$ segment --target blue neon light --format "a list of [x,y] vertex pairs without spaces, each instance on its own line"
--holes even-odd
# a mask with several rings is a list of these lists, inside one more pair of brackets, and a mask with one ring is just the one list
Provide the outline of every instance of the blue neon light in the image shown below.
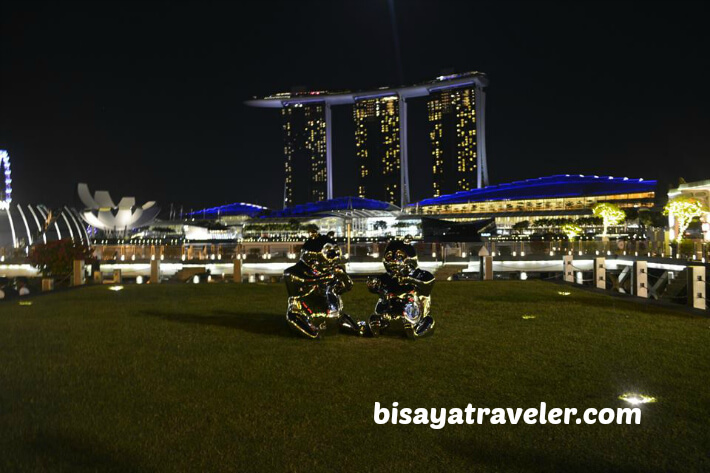
[[293,206],[282,210],[277,210],[270,212],[263,217],[278,218],[304,216],[319,213],[325,213],[334,211],[355,209],[360,210],[393,210],[397,208],[386,202],[358,197],[339,197],[333,199]]
[[595,176],[573,175],[566,174],[544,177],[490,186],[478,189],[474,189],[422,200],[417,203],[409,204],[409,207],[477,202],[507,200],[557,198],[654,192],[658,181],[640,179],[618,178],[610,176]]
[[265,207],[248,203],[239,202],[200,210],[185,214],[188,216],[208,216],[212,217],[218,215],[240,215],[255,216],[269,209]]

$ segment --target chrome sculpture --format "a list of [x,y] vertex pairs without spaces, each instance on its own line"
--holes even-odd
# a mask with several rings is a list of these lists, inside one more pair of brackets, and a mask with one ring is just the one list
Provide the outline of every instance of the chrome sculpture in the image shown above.
[[379,336],[382,331],[389,330],[403,331],[409,339],[414,339],[432,334],[435,326],[435,321],[430,314],[431,294],[434,282],[434,276],[428,271],[418,268],[416,251],[408,238],[401,240],[390,240],[384,252],[383,263],[387,273],[377,276],[368,278],[367,285],[370,292],[379,294],[379,300],[376,305],[374,313],[370,317],[368,323],[369,333],[373,336]]
[[299,262],[284,271],[284,278],[289,295],[286,319],[288,323],[297,333],[312,339],[320,339],[325,334],[336,334],[341,328],[360,335],[364,332],[364,323],[358,324],[350,316],[343,312],[343,303],[340,295],[352,289],[353,282],[346,272],[341,256],[341,252],[331,234],[325,235],[314,234],[303,244]]

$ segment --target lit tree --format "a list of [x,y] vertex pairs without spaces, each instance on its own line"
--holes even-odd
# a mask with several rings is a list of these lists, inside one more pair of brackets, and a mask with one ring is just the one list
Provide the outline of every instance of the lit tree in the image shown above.
[[561,229],[567,236],[570,241],[579,236],[582,232],[582,228],[578,225],[574,223],[567,223],[562,225]]
[[512,229],[517,232],[520,233],[529,228],[530,224],[530,221],[526,220],[515,223],[512,227]]
[[598,203],[592,209],[594,215],[603,219],[603,236],[607,236],[607,231],[609,226],[617,225],[625,220],[625,214],[617,205],[609,203]]
[[697,217],[701,217],[707,210],[701,202],[695,199],[687,197],[677,197],[668,201],[664,208],[663,215],[672,215],[678,226],[678,231],[675,240],[679,245],[684,233],[693,219]]

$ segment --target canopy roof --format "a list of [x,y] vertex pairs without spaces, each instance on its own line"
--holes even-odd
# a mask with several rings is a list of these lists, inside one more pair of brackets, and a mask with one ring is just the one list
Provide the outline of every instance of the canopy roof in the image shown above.
[[454,204],[506,200],[515,200],[576,197],[655,192],[657,181],[622,177],[587,175],[573,175],[568,174],[544,177],[468,190],[423,200],[417,203],[412,204],[408,207],[420,206]]

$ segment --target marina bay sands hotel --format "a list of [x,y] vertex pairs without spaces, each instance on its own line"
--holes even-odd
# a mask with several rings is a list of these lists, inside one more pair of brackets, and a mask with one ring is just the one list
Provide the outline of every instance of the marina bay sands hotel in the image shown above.
[[483,89],[488,83],[486,75],[478,71],[437,77],[433,80],[415,85],[354,92],[313,91],[281,93],[245,102],[252,107],[280,108],[283,118],[285,170],[284,207],[333,198],[333,156],[331,106],[349,104],[353,106],[356,152],[359,165],[358,196],[388,202],[402,207],[410,202],[407,138],[407,100],[426,96],[430,134],[433,181],[432,197],[486,186],[488,182],[485,146],[485,94]]

